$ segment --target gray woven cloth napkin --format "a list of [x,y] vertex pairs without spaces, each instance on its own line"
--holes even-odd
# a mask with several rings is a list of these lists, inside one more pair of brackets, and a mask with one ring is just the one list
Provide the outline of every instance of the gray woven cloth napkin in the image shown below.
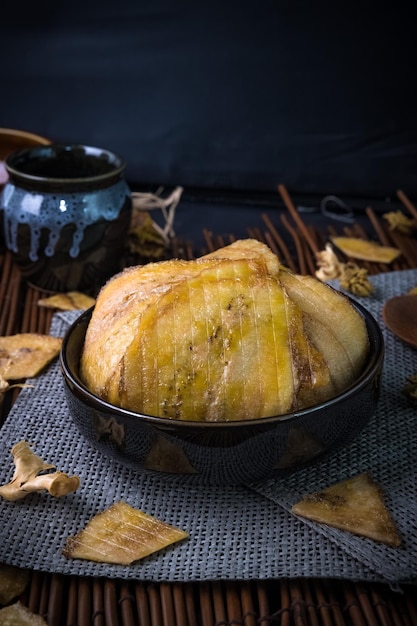
[[[250,485],[217,487],[204,485],[187,477],[166,478],[159,474],[145,472],[103,455],[79,433],[68,412],[58,363],[52,364],[44,374],[32,381],[33,386],[22,390],[0,432],[0,483],[9,482],[13,473],[12,445],[23,439],[31,443],[33,451],[60,470],[80,476],[81,486],[74,494],[58,499],[46,493],[34,494],[14,503],[0,499],[0,561],[38,570],[68,574],[115,577],[148,581],[186,581],[228,579],[265,579],[287,577],[326,577],[395,583],[417,582],[417,412],[401,392],[405,379],[417,371],[417,352],[404,344],[383,327],[381,316],[382,303],[389,297],[404,293],[417,284],[417,270],[371,276],[376,291],[372,297],[360,300],[376,317],[384,331],[386,349],[381,398],[376,414],[354,443],[327,460],[285,478],[277,478]],[[66,538],[80,531],[91,517],[120,499],[190,533],[189,539],[127,567],[68,559],[61,554]],[[385,492],[387,502],[403,539],[403,546],[396,549],[296,517],[290,513],[291,505],[306,493],[317,490],[363,471],[369,471]],[[54,316],[51,333],[60,337],[79,313],[59,313]]]

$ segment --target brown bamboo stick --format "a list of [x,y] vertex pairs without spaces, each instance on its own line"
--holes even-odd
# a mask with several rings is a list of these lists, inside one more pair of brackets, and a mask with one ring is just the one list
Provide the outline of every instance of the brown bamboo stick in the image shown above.
[[311,580],[307,579],[304,579],[300,581],[306,603],[306,611],[308,615],[309,622],[309,626],[320,626],[318,620],[316,608],[312,592],[310,588],[311,584]]
[[[258,622],[259,626],[270,626],[271,622],[269,618],[270,612],[269,602],[269,598],[265,581],[256,581],[256,587],[257,599],[259,615]],[[286,626],[283,621],[281,626]]]
[[[379,222],[377,217],[375,213],[371,207],[366,207],[366,214],[375,230],[376,233],[380,241],[383,246],[391,246],[395,245],[389,237],[387,233]],[[391,265],[392,270],[399,270],[403,268],[402,260],[395,260]]]
[[417,209],[408,197],[402,190],[398,190],[397,192],[397,196],[402,203],[407,209],[409,211],[413,218],[417,220]]
[[39,610],[39,605],[41,592],[43,581],[43,573],[36,571],[31,572],[30,587],[28,602],[28,607],[30,611],[36,614]]
[[50,590],[49,591],[47,614],[47,620],[48,626],[62,626],[62,609],[65,591],[65,581],[63,576],[59,574],[53,574],[51,578]]
[[[219,624],[227,624],[227,611],[226,604],[223,593],[223,587],[221,581],[213,581],[211,585],[213,607],[214,611],[214,623]],[[226,593],[227,596],[227,590]]]
[[94,578],[92,584],[92,590],[93,602],[92,607],[93,611],[92,618],[92,622],[94,626],[105,626],[104,617],[104,597],[102,580],[99,578]]
[[403,256],[405,260],[407,268],[413,268],[417,267],[417,241],[407,236],[402,235],[396,232],[393,232],[392,235],[395,247],[401,250]]
[[147,586],[147,590],[149,601],[150,613],[152,626],[164,626],[163,622],[161,602],[159,586],[153,583]]
[[291,606],[293,619],[296,626],[304,626],[307,621],[306,609],[306,605],[300,586],[298,579],[289,579],[289,586],[291,602]]
[[289,581],[285,579],[280,581],[280,602],[281,600],[279,611],[281,618],[282,626],[290,626],[291,622],[291,597],[289,585]]
[[111,579],[104,579],[104,602],[105,622],[106,626],[119,626],[118,614],[117,609],[117,597],[116,582]]
[[80,626],[88,626],[91,624],[92,606],[92,597],[90,584],[90,580],[85,577],[79,577],[78,582],[78,591],[77,624]]
[[[183,590],[183,583],[173,583],[171,586],[172,590],[172,594],[173,604],[175,615],[175,623],[178,625],[190,626],[190,622]],[[195,621],[192,623],[195,624]]]
[[213,252],[216,248],[213,242],[213,233],[207,229],[205,227],[203,230],[203,235],[205,242],[207,246],[208,252]]
[[257,626],[257,615],[254,607],[252,589],[250,583],[243,581],[240,585],[240,598],[242,610],[242,621],[245,626]]
[[135,582],[135,588],[136,610],[137,616],[140,626],[152,626],[148,597],[144,583],[140,582]]
[[314,254],[318,252],[319,250],[315,241],[308,229],[305,225],[298,212],[286,188],[283,184],[278,185],[278,190],[285,205],[299,229],[302,234],[305,238]]
[[388,609],[387,604],[385,597],[386,593],[382,594],[376,586],[372,586],[371,595],[374,607],[377,614],[382,624],[392,626],[392,622],[391,622]]
[[370,591],[368,594],[368,588],[365,584],[361,583],[354,583],[354,587],[362,609],[363,611],[367,626],[379,626],[379,620],[377,620],[370,597]]
[[292,237],[294,242],[297,254],[298,264],[298,269],[299,273],[306,275],[308,272],[302,244],[297,232],[290,224],[287,219],[285,215],[281,215],[281,220],[284,226]]
[[78,602],[77,579],[75,576],[71,576],[69,580],[69,586],[67,600],[67,611],[66,626],[74,626],[77,622],[77,606]]
[[212,602],[211,595],[210,584],[207,582],[202,582],[199,586],[199,596],[201,616],[201,626],[213,626],[214,622],[214,615]]
[[346,583],[341,585],[341,588],[344,594],[345,600],[345,610],[348,614],[352,621],[355,626],[368,626],[363,616],[359,601],[350,583],[347,580]]
[[334,626],[334,623],[332,619],[333,614],[331,605],[328,600],[324,591],[323,585],[321,580],[314,580],[312,579],[311,583],[313,586],[316,599],[317,606],[317,610],[320,616],[323,626]]
[[327,592],[327,599],[329,606],[334,622],[335,626],[345,626],[345,621],[342,612],[341,608],[340,603],[336,595],[336,587],[333,583],[333,581],[328,580],[324,580],[323,582]]
[[197,611],[196,602],[194,594],[194,587],[193,583],[189,582],[190,583],[184,583],[183,586],[184,599],[186,607],[187,612],[188,624],[190,626],[199,626],[199,621],[197,618]]
[[[269,230],[269,235],[278,245],[279,250],[284,254],[285,263],[294,273],[296,270],[296,266],[292,257],[285,242],[267,214],[263,213],[262,218],[265,224]],[[278,254],[279,258],[282,255]]]
[[411,594],[411,588],[407,588],[405,595],[405,608],[407,611],[407,615],[410,617],[412,625],[417,624],[417,605],[415,599],[415,589],[413,588]]
[[136,626],[136,621],[134,617],[134,598],[129,585],[128,581],[121,581],[120,583],[118,604],[119,604],[122,621],[123,626]]
[[159,591],[161,606],[162,619],[162,623],[166,626],[170,625],[175,626],[177,623],[175,618],[175,614],[174,605],[172,594],[172,587],[169,583],[163,582],[159,586]]
[[230,624],[238,623],[242,621],[242,608],[240,598],[239,587],[239,583],[232,581],[225,582],[227,614],[228,618]]

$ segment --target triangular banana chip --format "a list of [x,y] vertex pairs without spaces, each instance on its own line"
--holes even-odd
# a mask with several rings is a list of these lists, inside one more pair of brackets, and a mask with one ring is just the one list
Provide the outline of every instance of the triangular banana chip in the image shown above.
[[114,564],[128,565],[187,537],[188,533],[159,520],[121,501],[114,504],[109,508],[93,517],[88,523],[85,528],[73,537],[69,537],[63,550],[63,555],[69,558],[74,558]]
[[35,377],[58,355],[62,344],[62,339],[46,335],[31,333],[23,333],[9,336],[0,337],[0,375],[6,380],[16,380]]
[[21,595],[29,584],[30,577],[30,573],[28,569],[24,569],[16,566],[4,564],[0,564],[0,604],[3,605],[9,604],[14,599]]
[[63,311],[88,309],[95,304],[95,299],[87,295],[77,291],[73,291],[65,293],[60,293],[38,300],[37,304],[42,307],[63,310]]
[[35,614],[20,602],[15,603],[3,608],[0,611],[0,624],[3,626],[47,626],[46,621],[39,615]]
[[382,491],[368,473],[364,472],[342,482],[332,485],[321,491],[307,495],[292,507],[292,512],[296,515],[371,539],[393,547],[398,547],[401,543],[401,539],[391,516],[385,505]]
[[349,257],[361,260],[389,264],[395,260],[401,253],[399,249],[387,246],[383,246],[375,242],[353,237],[332,237],[331,240],[336,247]]

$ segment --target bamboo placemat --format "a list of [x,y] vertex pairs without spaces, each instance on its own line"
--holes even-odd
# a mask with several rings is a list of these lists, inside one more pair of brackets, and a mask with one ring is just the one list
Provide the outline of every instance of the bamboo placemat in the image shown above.
[[[394,590],[378,583],[356,583],[324,579],[285,579],[270,581],[219,581],[184,583],[149,583],[69,576],[31,571],[29,584],[21,599],[33,612],[43,615],[49,625],[83,626],[88,624],[134,626],[225,626],[235,624],[249,626],[274,624],[310,626],[412,626],[417,623],[417,604],[415,600],[415,587],[407,586]],[[285,189],[279,189],[285,209],[277,214],[262,213],[262,227],[247,226],[247,235],[266,242],[292,270],[302,273],[314,273],[316,266],[316,252],[322,249],[329,235],[340,234],[374,239],[385,245],[397,246],[402,252],[401,258],[389,267],[373,263],[363,263],[370,274],[417,267],[417,238],[403,235],[389,229],[387,223],[370,207],[366,209],[367,225],[351,224],[318,231],[304,222]],[[53,313],[36,305],[41,292],[24,284],[8,253],[2,252],[0,256],[0,335],[22,332],[48,332]],[[234,235],[203,230],[205,249],[212,250],[234,240]],[[172,243],[172,255],[190,258],[205,253],[177,236]],[[403,192],[397,192],[406,214],[417,219],[417,211]],[[4,419],[16,397],[17,391],[6,396],[1,415]]]

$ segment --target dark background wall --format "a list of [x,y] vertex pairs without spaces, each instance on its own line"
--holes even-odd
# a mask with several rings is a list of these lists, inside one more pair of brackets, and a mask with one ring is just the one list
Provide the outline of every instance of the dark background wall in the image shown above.
[[402,187],[411,196],[417,196],[416,50],[414,3],[341,3],[273,0],[192,2],[160,0],[145,3],[138,0],[75,0],[68,2],[51,1],[13,4],[1,10],[0,39],[2,65],[0,87],[0,126],[29,130],[59,141],[93,144],[119,152],[127,161],[127,177],[133,185],[161,185],[272,192],[280,181],[300,193],[332,193],[383,197]]

